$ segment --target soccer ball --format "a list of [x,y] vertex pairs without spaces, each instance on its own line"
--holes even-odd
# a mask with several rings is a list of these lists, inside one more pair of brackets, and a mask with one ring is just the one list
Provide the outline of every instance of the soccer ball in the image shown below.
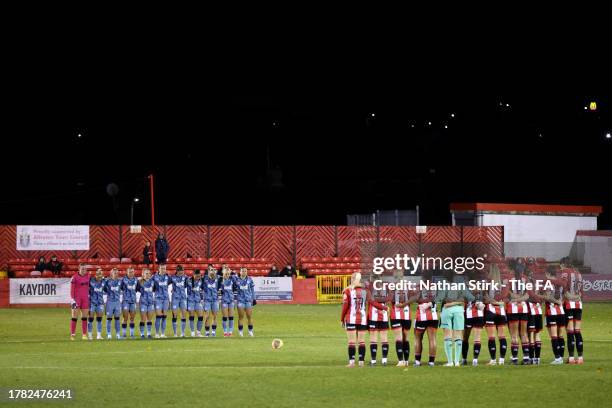
[[280,349],[283,345],[283,341],[280,339],[274,339],[272,342],[272,349]]

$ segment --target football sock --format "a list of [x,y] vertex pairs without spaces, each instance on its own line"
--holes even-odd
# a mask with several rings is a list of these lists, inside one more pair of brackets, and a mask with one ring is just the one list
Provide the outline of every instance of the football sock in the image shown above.
[[568,330],[567,335],[568,357],[574,357],[575,343],[575,335],[573,331]]
[[445,338],[444,341],[444,350],[447,358],[447,362],[452,363],[453,359],[452,354],[452,339],[450,338]]
[[120,334],[120,319],[119,317],[115,317],[114,320],[114,324],[116,336]]
[[565,353],[565,339],[562,337],[558,337],[559,350],[559,354],[561,358],[563,358]]
[[476,341],[474,342],[473,353],[473,357],[474,359],[478,359],[481,349],[481,345],[480,341]]
[[173,332],[176,336],[177,332],[177,319],[176,317],[172,317],[172,326]]
[[161,321],[161,316],[156,316],[155,321],[155,331],[156,335],[159,334]]
[[511,342],[511,352],[512,360],[516,360],[518,357],[518,348],[519,350],[518,343]]
[[197,330],[201,332],[203,324],[203,317],[199,316],[197,322]]
[[194,316],[190,316],[189,319],[189,326],[191,331],[194,332],[195,330],[195,326],[194,322],[195,318]]
[[462,343],[462,348],[461,352],[462,356],[462,359],[467,359],[467,357],[469,350],[469,341],[468,343],[467,341]]
[[461,359],[462,347],[463,343],[462,339],[455,339],[454,342],[455,359],[455,363],[459,363],[460,359]]
[[96,317],[97,331],[98,334],[101,334],[102,330],[102,317]]
[[161,334],[164,335],[166,331],[167,320],[167,316],[165,314],[161,316]]
[[134,337],[134,332],[135,324],[134,322],[130,322],[129,324],[130,330],[130,336]]
[[88,327],[88,333],[92,333],[93,329],[93,323],[94,319],[93,317],[89,317],[88,320],[88,324],[87,329]]
[[187,319],[183,318],[181,320],[181,333],[184,334],[185,332],[186,324],[186,320]]
[[71,335],[74,335],[76,330],[77,318],[71,318],[70,329]]
[[229,332],[232,333],[234,329],[234,320],[233,316],[231,316],[227,319],[229,319]]
[[410,344],[408,340],[405,340],[403,343],[403,347],[404,361],[409,361]]
[[359,361],[362,362],[364,361],[365,355],[365,349],[366,351],[365,343],[359,343],[358,350]]
[[111,334],[111,326],[112,318],[107,318],[106,327],[107,336]]
[[583,353],[583,338],[580,329],[576,329],[575,332],[576,349],[577,351],[578,357],[582,357]]
[[152,331],[152,327],[153,325],[151,321],[147,321],[146,324],[147,331],[147,335],[150,336]]
[[505,337],[501,337],[499,341],[500,341],[500,358],[504,359],[506,355],[507,347],[507,342]]
[[376,361],[377,355],[377,347],[378,347],[377,343],[370,343],[370,347],[371,359],[372,361]]
[[403,356],[403,341],[399,340],[396,340],[395,345],[396,343],[396,352],[398,360],[398,361],[402,361],[404,359]]
[[496,345],[495,338],[489,338],[488,341],[488,346],[490,354],[491,360],[495,360],[496,358]]
[[356,350],[355,345],[354,343],[349,343],[348,347],[348,351],[349,361],[352,362],[355,360],[355,354]]
[[228,327],[227,317],[222,317],[222,322],[223,332],[226,333],[227,333],[227,325]]
[[141,336],[144,336],[145,334],[145,324],[144,322],[140,322],[139,324],[139,328]]
[[385,359],[388,357],[389,345],[387,342],[383,342],[381,346],[382,350],[382,358]]

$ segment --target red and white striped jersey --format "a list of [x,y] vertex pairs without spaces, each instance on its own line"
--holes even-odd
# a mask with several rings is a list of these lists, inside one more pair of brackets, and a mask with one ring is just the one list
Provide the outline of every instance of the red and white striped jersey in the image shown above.
[[389,318],[389,312],[386,310],[381,310],[373,305],[373,301],[380,305],[384,305],[390,301],[391,295],[390,291],[386,290],[380,290],[374,289],[371,285],[368,288],[368,319],[371,321],[377,321],[388,322]]
[[564,315],[564,309],[562,305],[560,305],[553,303],[547,302],[546,305],[546,316],[563,315]]
[[387,310],[381,310],[375,307],[370,303],[368,303],[368,320],[377,322],[380,321],[384,322],[388,322],[389,318],[389,314]]
[[578,300],[571,300],[566,299],[564,303],[565,309],[582,309],[582,305],[581,298],[583,290],[583,285],[581,273],[574,269],[570,269],[562,275],[562,279],[566,282],[565,293],[572,295],[571,297],[578,296]]
[[[508,291],[506,287],[498,289],[491,287],[487,293],[488,298],[497,301],[503,301],[507,296]],[[496,305],[489,303],[486,304],[486,309],[493,314],[505,316],[506,315],[505,311],[505,307],[501,305]]]
[[[558,304],[550,302],[546,302],[546,316],[563,315],[564,311],[563,305]],[[554,289],[547,291],[548,295],[553,297],[553,298],[558,300],[562,300],[563,298],[564,287],[561,285],[553,282]]]
[[527,302],[523,301],[521,302],[508,302],[506,305],[506,312],[509,314],[517,314],[528,313],[528,307]]
[[528,302],[529,309],[529,313],[532,315],[542,315],[542,307],[540,303],[534,302]]
[[471,318],[484,317],[484,309],[479,311],[475,303],[471,302],[470,301],[467,305],[465,310],[466,318]]
[[349,287],[343,293],[343,317],[346,324],[366,325],[367,323],[366,307],[367,299],[367,294],[366,290],[360,287],[353,288]]
[[515,283],[514,285],[509,285],[510,299],[506,304],[506,313],[511,314],[519,314],[528,313],[528,306],[526,301],[512,301],[512,294],[513,294],[519,297],[522,297],[528,293],[524,288],[528,280],[526,276],[522,275],[520,279],[522,286],[520,286]]
[[425,303],[431,302],[433,306],[425,310],[421,311],[417,305],[416,311],[416,321],[438,320],[438,316],[436,308],[435,300],[436,296],[436,290],[421,290],[419,296],[418,303],[419,305]]
[[483,292],[479,290],[477,291],[471,291],[475,298],[473,302],[467,302],[465,308],[465,312],[466,318],[471,318],[484,317],[484,309],[479,311],[475,303],[479,302],[483,302],[484,298]]
[[391,299],[392,306],[391,309],[391,320],[411,320],[410,311],[410,305],[406,304],[403,308],[397,307],[396,305],[408,302],[410,295],[409,290],[397,290],[393,292]]

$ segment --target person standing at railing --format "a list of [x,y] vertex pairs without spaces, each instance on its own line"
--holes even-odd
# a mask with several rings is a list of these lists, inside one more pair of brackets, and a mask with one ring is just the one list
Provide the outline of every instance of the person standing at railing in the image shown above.
[[167,260],[170,250],[170,246],[168,242],[163,233],[160,233],[157,238],[155,243],[155,247],[156,255],[157,259],[160,264],[165,264]]

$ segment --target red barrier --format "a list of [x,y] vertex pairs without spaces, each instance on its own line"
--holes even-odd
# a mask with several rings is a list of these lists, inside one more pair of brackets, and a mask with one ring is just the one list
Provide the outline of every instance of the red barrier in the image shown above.
[[106,225],[100,226],[90,226],[90,251],[16,251],[16,225],[0,225],[0,267],[7,266],[9,259],[32,259],[44,256],[47,260],[53,253],[61,259],[79,259],[97,257],[107,260],[122,255],[138,261],[142,259],[142,250],[146,241],[153,243],[158,232],[165,232],[170,245],[170,258],[186,258],[188,254],[195,258],[264,258],[280,267],[287,264],[299,263],[304,257],[361,257],[366,259],[375,255],[378,249],[383,256],[390,251],[412,252],[420,247],[430,256],[448,254],[463,241],[473,249],[487,247],[487,253],[501,256],[503,252],[503,227],[454,227],[450,226],[428,227],[425,234],[416,234],[416,227],[406,226],[251,226],[247,225],[231,226],[184,225],[166,226],[142,226],[142,233],[131,233],[129,226]]
[[9,301],[10,291],[9,279],[0,279],[0,307],[8,307],[10,303]]

